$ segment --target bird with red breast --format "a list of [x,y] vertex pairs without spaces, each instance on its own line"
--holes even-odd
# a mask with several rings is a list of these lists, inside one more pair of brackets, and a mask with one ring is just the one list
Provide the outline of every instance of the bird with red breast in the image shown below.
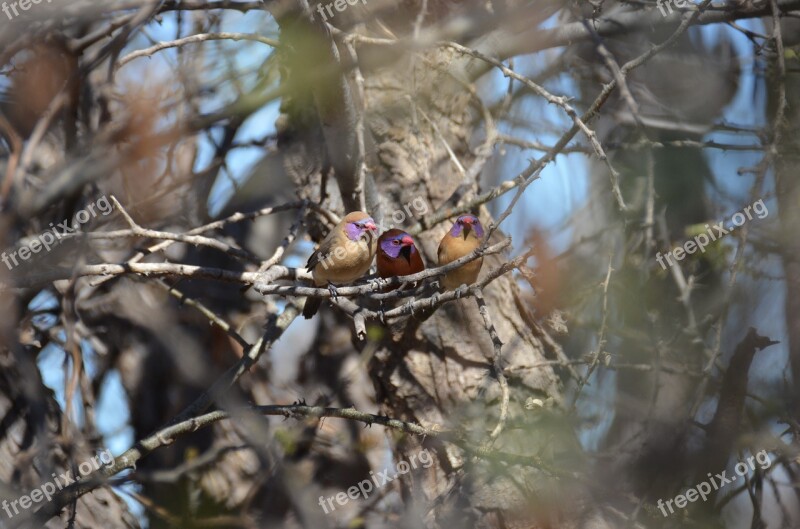
[[[335,286],[349,284],[364,276],[369,270],[375,256],[377,244],[377,227],[373,219],[366,212],[356,211],[347,214],[331,231],[320,244],[318,248],[310,257],[306,266],[312,276],[315,286],[319,287],[327,285],[333,297],[337,296]],[[322,302],[322,298],[308,297],[302,315],[309,320],[318,310]]]
[[[424,270],[425,266],[413,239],[408,233],[396,228],[384,232],[378,240],[377,259],[377,265],[378,275],[382,278],[388,278],[413,274]],[[386,289],[390,291],[397,289],[399,284]]]
[[[484,230],[479,218],[474,215],[466,214],[458,217],[454,224],[441,240],[438,250],[438,262],[440,266],[448,264],[453,261],[471,253],[481,245],[484,235]],[[446,290],[454,290],[463,284],[470,285],[476,282],[484,259],[480,257],[461,266],[445,274],[440,282]]]

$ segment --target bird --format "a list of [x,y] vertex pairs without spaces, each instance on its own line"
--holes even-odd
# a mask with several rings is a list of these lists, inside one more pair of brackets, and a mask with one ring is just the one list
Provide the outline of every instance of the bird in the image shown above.
[[[355,211],[347,214],[328,234],[308,260],[306,267],[312,275],[316,287],[327,285],[333,298],[337,295],[335,285],[349,284],[363,276],[368,272],[376,253],[377,241],[377,227],[374,220],[366,213],[361,211]],[[304,319],[310,319],[318,310],[322,302],[322,298],[308,297],[303,312]]]
[[[484,237],[484,230],[479,218],[473,215],[467,214],[458,217],[454,224],[441,240],[438,250],[438,264],[442,266],[469,254],[479,247]],[[484,259],[480,257],[461,266],[445,274],[442,279],[441,284],[446,290],[454,290],[463,284],[473,284],[477,279]]]
[[[382,278],[388,278],[413,274],[424,270],[425,266],[413,239],[408,233],[396,228],[385,232],[378,238],[377,263],[378,275]],[[387,288],[388,291],[394,290],[400,286],[398,285]]]

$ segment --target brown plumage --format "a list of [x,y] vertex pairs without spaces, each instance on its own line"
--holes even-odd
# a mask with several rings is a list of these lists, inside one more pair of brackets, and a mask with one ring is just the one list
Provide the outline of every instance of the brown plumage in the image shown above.
[[[347,214],[331,231],[320,244],[318,248],[310,257],[306,266],[312,275],[315,286],[328,286],[335,295],[334,285],[342,285],[351,283],[367,273],[375,256],[377,241],[377,228],[372,218],[364,212],[356,211]],[[323,298],[307,298],[303,312],[304,318],[309,319],[317,312]]]
[[[378,240],[377,257],[377,263],[378,275],[382,278],[410,275],[424,270],[425,266],[411,236],[399,229],[390,229],[382,234]],[[387,288],[388,291],[396,289],[399,285]]]
[[[441,241],[438,251],[438,261],[440,266],[447,264],[472,252],[481,245],[484,234],[483,228],[478,217],[471,215],[461,215],[456,221]],[[483,258],[481,257],[445,274],[440,281],[445,290],[454,290],[463,284],[470,285],[477,280],[482,264]]]

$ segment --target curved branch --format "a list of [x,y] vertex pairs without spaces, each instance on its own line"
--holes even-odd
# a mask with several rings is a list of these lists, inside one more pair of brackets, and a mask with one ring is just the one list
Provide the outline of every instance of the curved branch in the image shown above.
[[221,33],[207,33],[197,34],[171,41],[161,42],[151,47],[135,51],[127,55],[119,60],[116,65],[117,69],[138,58],[147,56],[151,56],[161,50],[173,48],[195,43],[219,40],[229,40],[236,41],[245,40],[257,42],[276,48],[281,44],[276,40],[258,35],[243,33],[235,33],[223,32]]

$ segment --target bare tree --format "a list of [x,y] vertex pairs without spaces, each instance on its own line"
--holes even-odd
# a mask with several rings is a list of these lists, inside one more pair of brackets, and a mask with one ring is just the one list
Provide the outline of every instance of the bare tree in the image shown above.
[[[4,81],[0,107],[0,133],[1,333],[0,527],[686,527],[795,527],[800,517],[796,480],[797,304],[796,198],[791,162],[797,155],[796,81],[800,1],[503,1],[473,2],[356,0],[38,2],[23,0],[0,6],[0,62]],[[428,269],[400,279],[369,278],[333,289],[315,287],[303,264],[315,245],[350,211],[368,211],[382,230],[398,226],[415,238]],[[437,247],[457,216],[469,213],[480,217],[487,231],[479,249],[448,265],[437,266]],[[448,291],[438,283],[441,275],[477,258],[484,260],[478,282]],[[298,318],[307,299],[324,301],[315,320]],[[573,201],[552,199],[559,188],[571,188]]]

